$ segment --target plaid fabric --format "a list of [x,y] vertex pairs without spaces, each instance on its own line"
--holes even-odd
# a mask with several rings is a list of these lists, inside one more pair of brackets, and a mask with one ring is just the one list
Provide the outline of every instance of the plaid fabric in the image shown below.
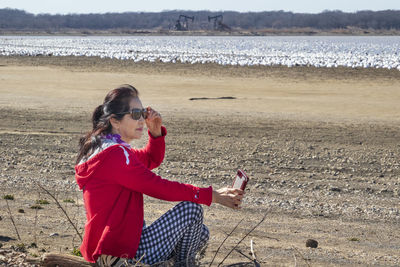
[[209,238],[209,233],[208,229],[203,223],[203,208],[198,204],[190,202],[181,202],[163,215],[149,226],[145,227],[142,232],[140,243],[136,255],[136,259],[143,257],[141,261],[147,264],[152,264],[174,258],[176,263],[182,263],[183,266],[188,265],[189,261],[193,262],[197,252],[206,244]]
[[203,223],[203,208],[198,204],[190,202],[181,202],[163,215],[149,226],[144,226],[143,229],[139,246],[136,255],[136,259],[127,259],[103,255],[98,258],[97,263],[100,267],[107,266],[113,266],[117,267],[132,266],[138,262],[151,265],[169,260],[175,262],[174,266],[194,266],[196,253],[200,251],[206,245],[209,238],[209,230]]

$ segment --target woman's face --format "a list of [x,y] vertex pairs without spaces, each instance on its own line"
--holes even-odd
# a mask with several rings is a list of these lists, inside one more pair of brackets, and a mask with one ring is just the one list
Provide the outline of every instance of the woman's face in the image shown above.
[[[120,135],[122,140],[129,143],[135,139],[141,139],[144,129],[145,120],[142,115],[139,120],[134,120],[130,114],[125,114],[121,121],[113,120],[112,126],[113,126],[112,132]],[[142,103],[139,98],[133,98],[130,102],[130,109],[143,109]]]

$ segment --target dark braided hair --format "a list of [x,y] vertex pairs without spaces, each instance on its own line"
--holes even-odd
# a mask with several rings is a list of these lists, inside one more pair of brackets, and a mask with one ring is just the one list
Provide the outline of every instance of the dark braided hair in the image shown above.
[[131,85],[125,84],[117,88],[110,91],[106,96],[102,105],[100,105],[93,111],[92,119],[93,129],[79,140],[79,153],[76,161],[77,165],[83,159],[89,158],[91,154],[93,154],[95,150],[101,146],[101,136],[111,133],[112,127],[110,120],[112,117],[120,121],[123,118],[124,114],[116,114],[126,112],[130,110],[130,102],[132,98],[138,97],[138,90]]

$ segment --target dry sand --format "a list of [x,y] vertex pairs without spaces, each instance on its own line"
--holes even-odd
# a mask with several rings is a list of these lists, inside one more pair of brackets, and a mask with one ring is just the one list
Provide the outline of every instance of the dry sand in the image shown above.
[[[76,203],[62,202],[81,230],[85,221],[80,192],[75,188],[73,167],[79,136],[90,127],[90,113],[101,102],[108,90],[122,83],[132,84],[139,89],[143,104],[151,106],[161,112],[168,130],[166,158],[162,166],[155,171],[163,177],[204,186],[211,184],[217,187],[229,184],[237,167],[245,169],[251,177],[245,204],[240,212],[233,212],[215,205],[205,209],[205,221],[211,231],[210,244],[202,263],[208,265],[226,234],[243,218],[243,222],[222,248],[215,261],[219,263],[239,239],[267,213],[267,219],[238,248],[248,255],[250,238],[254,240],[258,259],[263,261],[262,266],[362,266],[369,265],[392,266],[400,265],[400,199],[399,122],[400,100],[400,72],[396,70],[368,69],[333,69],[270,67],[234,67],[230,66],[147,63],[135,64],[131,62],[93,58],[17,57],[0,57],[0,108],[2,115],[0,126],[1,162],[0,189],[2,195],[13,194],[15,201],[8,201],[22,240],[18,240],[7,210],[5,200],[1,200],[0,242],[5,248],[22,243],[28,245],[35,242],[39,248],[29,248],[27,253],[31,256],[39,255],[46,251],[61,251],[68,253],[79,244],[79,239],[54,202],[34,185],[32,181],[39,181],[54,192],[60,200],[72,200]],[[148,224],[174,204],[146,198],[146,217]],[[234,251],[225,263],[245,262],[249,260]],[[29,209],[39,199],[48,199],[51,203],[40,210]],[[305,242],[310,237],[320,242],[317,249],[305,248]],[[140,146],[147,142],[145,138],[134,145]],[[230,96],[234,99],[217,99]],[[189,100],[204,97],[209,99]]]

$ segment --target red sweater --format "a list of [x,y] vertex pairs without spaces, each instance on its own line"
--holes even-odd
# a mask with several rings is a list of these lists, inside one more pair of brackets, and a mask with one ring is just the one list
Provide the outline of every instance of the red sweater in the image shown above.
[[80,248],[83,257],[90,262],[95,262],[99,255],[103,254],[127,258],[134,258],[139,244],[143,225],[143,194],[167,201],[189,201],[201,204],[210,205],[212,200],[212,187],[200,188],[187,184],[166,180],[149,171],[159,166],[164,158],[165,148],[164,136],[166,135],[166,129],[162,127],[162,137],[155,138],[150,135],[149,141],[146,147],[139,150],[131,149],[120,144],[112,144],[91,157],[85,162],[79,164],[75,167],[77,184],[83,192],[87,220],[82,244]]

